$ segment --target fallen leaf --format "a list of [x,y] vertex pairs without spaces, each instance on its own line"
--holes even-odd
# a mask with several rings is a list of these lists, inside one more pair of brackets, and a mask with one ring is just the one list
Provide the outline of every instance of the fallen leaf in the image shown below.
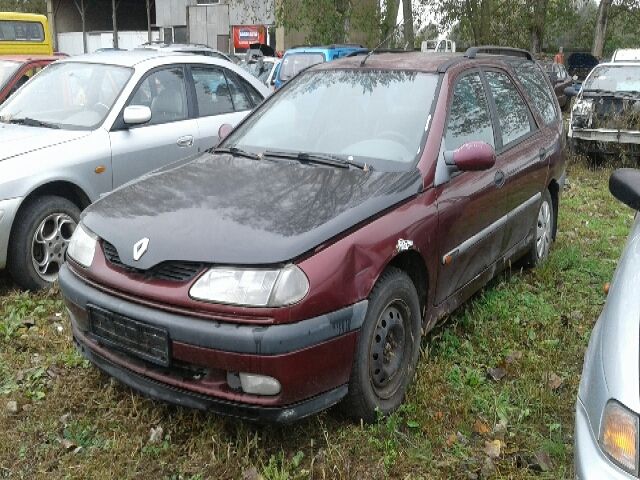
[[446,443],[448,447],[450,447],[455,444],[457,443],[458,439],[456,433],[451,433],[447,438]]
[[499,381],[505,377],[506,375],[506,371],[504,368],[498,367],[496,368],[490,368],[487,370],[487,374],[489,378],[495,381]]
[[444,413],[441,411],[437,411],[434,415],[435,419],[438,420],[442,420],[444,416]]
[[28,329],[34,327],[36,324],[35,320],[31,318],[26,318],[22,320],[22,326],[26,327]]
[[495,463],[493,461],[490,457],[486,457],[480,472],[482,480],[483,479],[487,479],[494,475],[496,471]]
[[552,390],[557,390],[563,385],[564,381],[560,376],[553,372],[552,371],[549,375],[548,380],[548,387]]
[[553,464],[549,455],[544,451],[540,450],[535,453],[531,463],[531,469],[541,472],[547,472],[553,469]]
[[484,451],[486,455],[490,458],[494,459],[500,457],[501,448],[501,444],[500,440],[494,440],[492,441],[485,441],[485,446]]
[[489,433],[490,431],[490,427],[484,422],[479,419],[477,419],[474,423],[472,429],[474,433],[481,435],[485,435]]
[[71,418],[71,413],[66,413],[59,418],[60,423],[61,423],[66,426],[69,422],[70,416]]
[[68,451],[73,450],[77,448],[77,446],[73,441],[66,439],[62,439],[60,442],[62,447],[66,450]]
[[150,444],[154,444],[158,443],[162,440],[163,436],[163,427],[159,426],[155,428],[151,427],[150,434],[148,442]]
[[12,415],[17,413],[18,411],[18,405],[16,401],[12,400],[6,403],[6,412]]

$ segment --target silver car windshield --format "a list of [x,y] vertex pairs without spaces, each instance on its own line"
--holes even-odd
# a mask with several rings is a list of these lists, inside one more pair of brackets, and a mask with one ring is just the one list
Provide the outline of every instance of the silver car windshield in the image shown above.
[[409,169],[414,163],[421,150],[438,84],[439,75],[404,71],[338,70],[303,73],[289,84],[283,92],[264,104],[241,126],[229,136],[222,146],[228,148],[232,147],[267,156],[273,151],[295,153],[333,155],[384,171],[399,171]]
[[18,69],[20,65],[18,62],[10,61],[6,61],[0,60],[0,89],[3,88],[8,81],[15,73]]
[[50,65],[30,81],[0,109],[0,121],[69,129],[93,129],[101,125],[132,74],[133,70],[129,68],[111,65],[74,62],[67,62]]
[[626,65],[612,66],[604,66],[596,67],[584,84],[583,91],[591,91],[593,90],[607,92],[640,92],[640,66],[632,65]]

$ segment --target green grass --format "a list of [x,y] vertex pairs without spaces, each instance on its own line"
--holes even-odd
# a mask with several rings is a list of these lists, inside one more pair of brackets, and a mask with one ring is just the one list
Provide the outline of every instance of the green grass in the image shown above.
[[[0,478],[128,478],[187,479],[260,478],[264,480],[358,478],[466,478],[481,471],[486,462],[485,441],[501,440],[501,450],[491,478],[572,478],[572,440],[574,405],[585,346],[605,299],[602,286],[611,278],[634,215],[630,210],[613,199],[606,188],[610,169],[593,171],[578,163],[570,165],[570,186],[562,198],[558,238],[548,262],[537,271],[513,269],[500,276],[423,340],[421,362],[404,406],[396,414],[373,425],[354,424],[329,411],[288,427],[257,426],[208,414],[176,408],[142,398],[90,367],[72,348],[69,322],[56,290],[36,295],[16,293],[6,279],[0,279]],[[550,471],[539,474],[531,464],[535,453],[546,452],[553,465]],[[507,375],[498,382],[488,378],[487,368],[503,368]],[[19,413],[10,416],[4,407],[9,400],[18,401]],[[162,439],[148,443],[151,428],[163,427]],[[548,386],[551,374],[561,377],[559,389]]]

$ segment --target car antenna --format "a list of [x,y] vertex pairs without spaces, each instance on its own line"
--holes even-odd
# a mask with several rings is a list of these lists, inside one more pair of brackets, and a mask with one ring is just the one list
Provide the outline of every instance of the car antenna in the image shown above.
[[363,59],[360,64],[360,67],[363,67],[370,56],[373,54],[383,45],[395,34],[397,30],[403,23],[403,21],[402,21],[397,24],[385,39],[379,44],[367,53],[367,54]]

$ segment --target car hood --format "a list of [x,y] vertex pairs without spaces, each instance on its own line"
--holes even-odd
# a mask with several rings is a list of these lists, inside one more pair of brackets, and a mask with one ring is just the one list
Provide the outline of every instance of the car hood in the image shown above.
[[24,154],[74,140],[89,134],[89,132],[35,127],[11,124],[0,123],[0,161],[4,160]]
[[[83,222],[92,231],[115,247],[123,263],[141,269],[147,269],[164,261],[191,261],[215,264],[254,265],[282,264],[296,258],[365,220],[419,193],[422,187],[422,179],[418,170],[390,173],[337,168],[280,161],[253,160],[222,155],[206,154],[190,162],[168,171],[154,174],[117,190],[97,202],[84,213]],[[149,239],[147,252],[137,261],[132,260],[134,244],[144,238]]]

